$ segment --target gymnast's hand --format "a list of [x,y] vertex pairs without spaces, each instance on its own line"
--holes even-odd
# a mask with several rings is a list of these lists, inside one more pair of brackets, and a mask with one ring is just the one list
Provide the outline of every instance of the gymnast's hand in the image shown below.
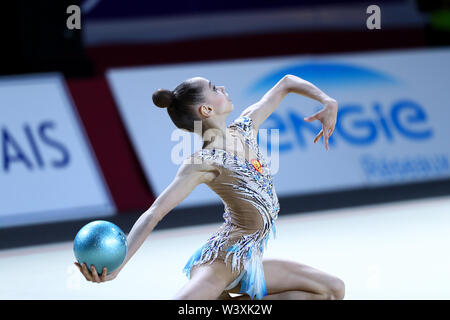
[[86,279],[88,281],[99,283],[112,280],[117,276],[118,272],[118,271],[111,272],[110,274],[107,274],[107,267],[103,268],[103,273],[99,276],[95,269],[95,268],[92,264],[91,267],[91,271],[89,271],[85,263],[84,262],[81,266],[78,262],[75,262],[75,264]]
[[322,129],[314,139],[315,144],[323,135],[326,150],[330,149],[328,148],[328,140],[334,130],[337,118],[338,105],[337,101],[331,98],[329,98],[324,101],[324,105],[322,109],[316,113],[311,116],[304,118],[305,121],[310,122],[315,120],[319,120],[322,124]]

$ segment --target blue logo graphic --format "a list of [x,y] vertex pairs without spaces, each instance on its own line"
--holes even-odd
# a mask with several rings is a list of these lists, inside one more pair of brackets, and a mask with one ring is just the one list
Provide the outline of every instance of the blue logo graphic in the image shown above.
[[[339,101],[339,108],[335,130],[328,142],[332,149],[345,144],[366,153],[359,157],[359,165],[368,182],[385,182],[419,180],[428,177],[437,177],[449,174],[450,164],[448,155],[444,153],[434,154],[416,154],[419,149],[411,150],[415,154],[402,155],[374,152],[370,152],[373,145],[379,142],[392,145],[401,141],[425,142],[433,138],[434,134],[425,107],[410,95],[406,85],[389,75],[370,68],[342,63],[314,62],[288,66],[270,73],[257,81],[247,89],[247,95],[260,97],[269,90],[286,74],[295,75],[312,83]],[[267,150],[271,153],[271,129],[278,129],[279,139],[277,147],[280,153],[288,153],[297,150],[306,150],[313,145],[312,141],[322,128],[320,121],[307,122],[302,119],[312,114],[302,114],[298,107],[285,106],[272,113],[263,126],[268,129],[267,140]],[[340,99],[340,93],[348,97],[350,92],[363,91],[364,101],[360,101]],[[382,96],[390,87],[399,93],[392,97],[392,89],[387,97]],[[318,102],[314,112],[323,108]]]
[[[335,130],[329,141],[330,146],[334,146],[336,138],[354,146],[364,147],[372,144],[382,138],[389,143],[394,143],[399,137],[411,140],[423,140],[430,139],[433,135],[433,131],[427,124],[428,117],[423,107],[413,99],[402,97],[386,106],[376,100],[369,104],[341,101],[339,99],[339,90],[336,96],[332,96],[339,101],[339,111]],[[370,68],[340,63],[317,62],[290,66],[280,69],[265,76],[248,88],[248,93],[262,95],[272,87],[286,74],[293,74],[310,82],[327,92],[330,88],[337,89],[353,89],[357,86],[363,86],[369,89],[374,88],[379,94],[379,88],[383,86],[391,87],[401,85],[399,81],[391,76]],[[268,129],[278,129],[280,137],[279,148],[280,152],[288,151],[296,147],[303,149],[307,148],[309,142],[322,128],[320,122],[309,123],[302,120],[307,114],[301,114],[296,108],[286,107],[271,115],[264,126]],[[304,132],[308,132],[311,137],[305,139]]]
[[264,77],[249,88],[248,94],[260,94],[267,91],[272,87],[286,74],[292,74],[302,78],[314,84],[320,88],[328,89],[333,88],[371,86],[369,87],[391,86],[400,84],[396,79],[389,75],[364,67],[356,66],[348,64],[326,63],[308,63],[292,66],[290,66],[272,73]]

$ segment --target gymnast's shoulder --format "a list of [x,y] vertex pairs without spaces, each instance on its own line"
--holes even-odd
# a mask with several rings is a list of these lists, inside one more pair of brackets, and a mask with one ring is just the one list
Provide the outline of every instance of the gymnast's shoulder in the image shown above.
[[199,156],[199,152],[196,152],[185,158],[182,162],[178,170],[177,175],[182,176],[190,176],[194,178],[198,179],[202,182],[208,183],[211,182],[218,177],[221,173],[221,168],[210,161]]

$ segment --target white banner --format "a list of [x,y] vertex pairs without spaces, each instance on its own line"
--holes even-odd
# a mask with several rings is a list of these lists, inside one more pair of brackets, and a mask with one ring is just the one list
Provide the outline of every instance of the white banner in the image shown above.
[[73,105],[62,75],[52,73],[23,76],[14,76],[0,77],[0,140],[1,144],[0,155],[0,227],[66,220],[89,217],[107,216],[115,213],[115,208],[101,174],[76,110]]
[[[108,78],[128,131],[151,186],[159,195],[173,179],[179,164],[171,162],[171,151],[181,141],[171,141],[172,132],[176,129],[165,110],[155,107],[152,102],[152,93],[159,88],[173,89],[184,80],[196,76],[207,78],[215,85],[224,85],[235,107],[229,118],[229,124],[248,106],[256,102],[279,80],[286,74],[292,74],[310,81],[339,102],[338,121],[334,132],[329,141],[330,151],[325,150],[322,139],[316,145],[312,141],[321,129],[321,122],[315,121],[310,123],[303,121],[303,117],[311,115],[322,107],[318,102],[294,93],[287,95],[278,108],[260,128],[279,129],[279,167],[274,175],[274,182],[278,196],[313,193],[353,188],[397,184],[446,178],[450,177],[449,155],[450,119],[450,49],[431,50],[408,50],[379,52],[375,53],[301,56],[241,60],[228,62],[213,62],[117,69],[108,71]],[[217,197],[204,185],[197,188],[181,205],[217,202]],[[192,146],[202,146],[193,134]],[[263,136],[260,130],[259,139],[260,145],[264,145]],[[270,143],[270,130],[267,137]]]

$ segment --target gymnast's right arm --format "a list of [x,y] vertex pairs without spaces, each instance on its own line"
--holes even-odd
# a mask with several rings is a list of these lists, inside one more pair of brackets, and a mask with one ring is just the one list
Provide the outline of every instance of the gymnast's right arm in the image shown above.
[[137,220],[130,231],[127,237],[128,250],[125,260],[119,268],[107,275],[105,272],[99,277],[95,272],[91,273],[85,268],[80,268],[80,270],[88,281],[97,282],[102,282],[114,279],[120,271],[141,246],[150,233],[163,218],[167,214],[191,193],[198,184],[210,182],[218,176],[218,170],[210,165],[204,163],[200,164],[193,164],[190,162],[192,158],[187,158],[181,165],[174,179],[162,193],[157,198],[151,206]]

